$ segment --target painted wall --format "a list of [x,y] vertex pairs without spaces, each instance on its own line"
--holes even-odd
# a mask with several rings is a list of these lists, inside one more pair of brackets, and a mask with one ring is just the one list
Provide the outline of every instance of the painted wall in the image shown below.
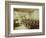
[[37,20],[39,19],[39,10],[32,10],[32,12],[28,13],[30,12],[19,12],[15,11],[14,14],[14,19],[18,18],[18,19],[22,17],[20,16],[25,16],[26,19],[30,19]]

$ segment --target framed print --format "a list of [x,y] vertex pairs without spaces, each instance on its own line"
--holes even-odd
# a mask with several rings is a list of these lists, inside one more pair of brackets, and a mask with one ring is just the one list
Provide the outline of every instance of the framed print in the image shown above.
[[5,1],[5,14],[6,20],[5,18],[6,22],[5,25],[6,23],[5,28],[5,35],[9,37],[14,36],[12,37],[19,36],[29,36],[40,35],[44,35],[45,33],[45,4],[43,3],[33,3],[27,2],[23,2],[9,1]]

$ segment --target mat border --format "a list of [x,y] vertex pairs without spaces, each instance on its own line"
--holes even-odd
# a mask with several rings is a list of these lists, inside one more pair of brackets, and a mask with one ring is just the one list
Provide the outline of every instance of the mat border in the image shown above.
[[[29,2],[25,2],[13,1],[5,1],[5,36],[8,37],[12,37],[25,36],[32,36],[41,35],[45,35],[45,3],[37,3]],[[9,23],[10,19],[10,5],[17,5],[15,4],[24,5],[33,5],[42,6],[42,15],[43,19],[42,17],[43,23],[42,21],[43,25],[42,23],[43,28],[42,26],[42,32],[32,33],[21,33],[17,34],[19,33],[14,34],[10,34],[10,21]]]

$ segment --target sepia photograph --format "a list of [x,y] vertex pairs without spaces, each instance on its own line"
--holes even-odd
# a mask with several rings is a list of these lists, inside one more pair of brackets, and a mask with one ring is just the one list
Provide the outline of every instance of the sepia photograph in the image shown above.
[[5,28],[6,32],[5,31],[5,36],[9,36],[7,37],[11,36],[10,37],[14,36],[12,37],[23,36],[31,36],[40,35],[44,35],[45,33],[45,18],[44,20],[45,16],[45,4],[43,3],[34,3],[24,2],[20,2],[10,1],[6,1],[5,4],[5,10],[6,14],[5,12],[6,17],[5,15],[6,19],[5,17],[6,21],[6,22],[5,26],[6,24]]
[[14,30],[27,29],[39,29],[39,9],[27,8],[13,8],[13,13],[14,23],[14,27],[13,25]]

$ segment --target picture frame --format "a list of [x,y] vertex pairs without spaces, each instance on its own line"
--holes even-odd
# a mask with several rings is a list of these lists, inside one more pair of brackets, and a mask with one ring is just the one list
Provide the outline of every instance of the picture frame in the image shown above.
[[[19,2],[19,1],[5,1],[5,35],[6,37],[18,37],[18,36],[35,36],[35,35],[44,35],[45,34],[45,3]],[[30,29],[29,30],[26,30],[27,29],[15,30],[15,31],[13,30],[14,27],[13,27],[13,23],[14,21],[13,20],[15,19],[13,18],[14,16],[13,15],[15,14],[15,15],[17,15],[17,14],[15,14],[16,12],[15,11],[20,12],[20,11],[22,12],[23,10],[24,12],[29,12],[30,8],[31,10],[36,10],[39,9],[40,11],[39,12],[37,11],[39,15],[38,16],[39,16],[39,20],[40,21],[38,25],[40,26],[38,28],[35,27],[35,28],[33,27],[33,28],[37,30],[32,30],[32,29],[31,30]],[[21,15],[24,15],[23,13]],[[25,15],[27,15],[27,13]],[[36,13],[34,14],[35,15]],[[16,10],[14,11],[14,10]],[[33,15],[31,14],[31,15]],[[35,22],[33,21],[33,22]],[[14,13],[13,13],[14,12]],[[19,15],[19,14],[18,14]],[[29,16],[29,15],[28,15]],[[15,16],[16,17],[16,16]],[[21,17],[21,16],[20,16]],[[19,17],[18,17],[19,18]],[[16,19],[16,18],[15,18]],[[35,19],[35,18],[34,18]],[[29,21],[29,20],[28,20]],[[13,32],[14,31],[14,32]]]

